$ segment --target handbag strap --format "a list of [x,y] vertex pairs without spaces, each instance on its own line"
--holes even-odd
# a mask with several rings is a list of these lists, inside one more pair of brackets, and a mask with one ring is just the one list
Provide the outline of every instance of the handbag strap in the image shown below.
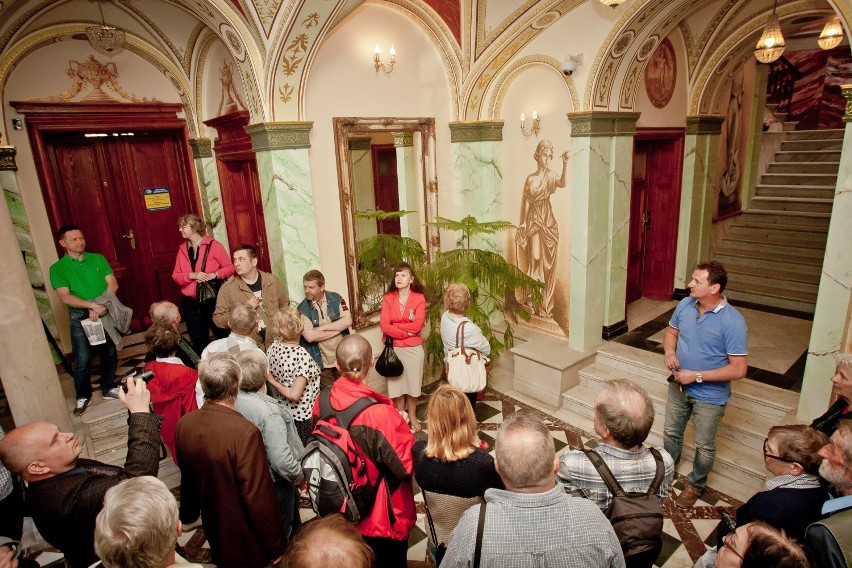
[[205,272],[206,264],[206,260],[207,260],[210,248],[210,244],[209,242],[207,247],[206,247],[201,266],[201,272]]
[[457,328],[456,337],[456,347],[460,349],[461,353],[466,357],[466,354],[464,346],[464,334],[463,330],[464,326],[467,322],[467,320],[463,320]]
[[473,568],[479,568],[480,566],[482,542],[484,530],[486,507],[488,501],[483,501],[480,507],[474,553],[473,564]]

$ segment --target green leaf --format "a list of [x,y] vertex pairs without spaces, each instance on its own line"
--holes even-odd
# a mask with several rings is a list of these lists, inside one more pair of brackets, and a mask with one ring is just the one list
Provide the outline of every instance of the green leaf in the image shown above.
[[418,213],[417,211],[407,210],[392,211],[388,212],[379,209],[372,211],[359,211],[355,212],[354,217],[357,219],[373,220],[382,221],[389,219],[398,219],[410,214]]

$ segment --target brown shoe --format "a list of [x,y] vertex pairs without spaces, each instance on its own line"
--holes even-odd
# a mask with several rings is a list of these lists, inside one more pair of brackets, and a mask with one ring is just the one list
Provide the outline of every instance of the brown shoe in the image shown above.
[[680,494],[675,501],[676,506],[681,509],[688,509],[694,506],[694,505],[699,498],[704,493],[704,489],[699,489],[688,483],[687,483],[684,489]]

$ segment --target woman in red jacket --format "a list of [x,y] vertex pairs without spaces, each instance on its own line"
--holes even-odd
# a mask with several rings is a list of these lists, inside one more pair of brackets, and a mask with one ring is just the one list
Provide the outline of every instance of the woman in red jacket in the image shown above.
[[380,320],[380,327],[385,337],[392,337],[394,350],[405,368],[401,376],[387,378],[388,396],[393,399],[397,409],[406,411],[413,431],[421,430],[416,415],[416,407],[421,391],[424,363],[425,357],[420,333],[425,324],[426,304],[423,287],[409,264],[400,263],[394,266],[394,279],[382,301]]
[[218,279],[225,280],[234,274],[235,270],[230,257],[223,245],[206,234],[204,221],[194,214],[180,216],[178,223],[181,236],[187,240],[186,244],[179,247],[172,276],[173,280],[180,286],[183,297],[184,318],[193,347],[199,355],[210,341],[210,330],[216,338],[226,337],[229,332],[213,325],[212,317],[215,305],[202,306],[196,300],[196,283]]

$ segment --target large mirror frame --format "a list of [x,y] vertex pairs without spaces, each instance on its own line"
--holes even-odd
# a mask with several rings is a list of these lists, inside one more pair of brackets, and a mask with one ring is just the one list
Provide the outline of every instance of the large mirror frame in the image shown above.
[[[349,143],[349,138],[353,135],[365,136],[376,132],[419,132],[422,147],[421,160],[423,188],[424,218],[428,221],[434,220],[438,213],[438,184],[436,174],[435,141],[435,119],[427,117],[409,118],[384,117],[379,118],[333,117],[335,137],[337,166],[339,182],[341,215],[344,238],[345,258],[348,282],[348,289],[355,329],[360,329],[377,324],[379,320],[379,309],[365,310],[363,306],[358,273],[358,246],[354,214],[356,210]],[[432,260],[434,252],[440,249],[439,233],[437,229],[426,225],[424,246],[427,263]]]

